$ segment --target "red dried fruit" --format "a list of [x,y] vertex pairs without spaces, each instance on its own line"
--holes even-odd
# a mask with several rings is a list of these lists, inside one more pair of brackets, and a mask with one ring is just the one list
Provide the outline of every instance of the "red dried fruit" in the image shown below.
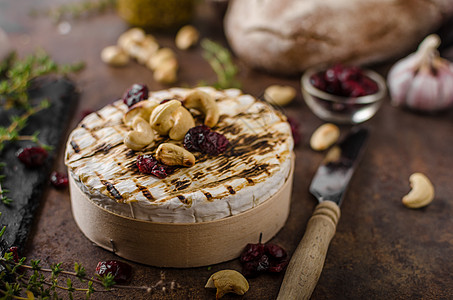
[[275,244],[269,243],[268,243],[264,246],[264,250],[266,254],[270,257],[274,259],[279,259],[279,260],[283,259],[287,257],[287,254],[285,250],[281,247]]
[[19,150],[16,154],[16,155],[20,161],[28,167],[33,168],[41,166],[44,164],[46,159],[48,155],[47,151],[41,147],[27,147]]
[[170,166],[163,164],[159,162],[151,155],[148,155],[144,154],[146,155],[140,155],[137,157],[136,164],[140,172],[144,174],[151,174],[161,179],[166,177],[170,174],[175,170],[175,167]]
[[245,248],[241,254],[240,259],[241,262],[247,262],[255,260],[262,256],[264,253],[264,244],[258,243],[259,244],[254,244],[248,243]]
[[258,262],[256,261],[252,261],[248,262],[242,263],[242,268],[241,272],[244,276],[249,278],[258,276],[259,274],[258,270],[257,272],[257,268]]
[[259,243],[255,244],[247,244],[240,256],[240,261],[242,265],[242,274],[247,277],[254,277],[262,273],[267,272],[277,273],[283,271],[288,264],[287,255],[286,251],[281,247],[273,243],[261,244],[261,234]]
[[184,138],[184,146],[187,150],[205,153],[211,155],[218,155],[226,150],[229,144],[228,140],[223,134],[213,131],[205,125],[199,125],[190,129],[186,134]]
[[270,264],[268,256],[264,254],[259,258],[258,263],[256,268],[257,272],[262,273],[262,272],[266,272],[269,268]]
[[11,247],[6,251],[12,253],[13,259],[13,260],[15,263],[19,263],[19,259],[18,248],[19,247],[13,246]]
[[290,117],[288,117],[287,120],[290,125],[293,138],[295,146],[299,144],[301,140],[300,127],[299,122],[294,119]]
[[68,176],[64,173],[54,171],[51,173],[50,180],[51,183],[55,188],[62,189],[67,187],[69,183]]
[[189,129],[184,138],[184,146],[187,150],[195,152],[201,152],[200,143],[202,143],[204,139],[205,135],[206,135],[210,132],[210,128],[205,125],[199,125]]
[[[19,249],[17,246],[11,246],[6,252],[12,253],[12,258],[14,262],[16,264],[20,262]],[[25,272],[25,268],[21,266],[17,268],[17,272],[20,274],[24,273]]]
[[337,64],[321,72],[319,72],[311,76],[310,81],[313,86],[328,93],[340,96],[349,97],[358,97],[373,94],[378,92],[378,85],[371,78],[367,77],[363,70],[355,66],[344,66],[340,64]]
[[271,260],[270,265],[268,269],[268,272],[274,273],[278,273],[284,270],[288,264],[289,262],[288,260],[285,260],[281,261],[272,261]]
[[148,99],[148,96],[149,92],[147,86],[142,84],[133,84],[131,88],[124,94],[123,98],[123,102],[129,107],[130,107],[139,102]]
[[115,260],[109,260],[107,261],[103,261],[99,262],[96,268],[96,272],[99,276],[104,277],[108,275],[108,274],[112,274],[114,280],[116,284],[124,284],[129,282],[131,278],[132,272],[132,267],[127,263]]

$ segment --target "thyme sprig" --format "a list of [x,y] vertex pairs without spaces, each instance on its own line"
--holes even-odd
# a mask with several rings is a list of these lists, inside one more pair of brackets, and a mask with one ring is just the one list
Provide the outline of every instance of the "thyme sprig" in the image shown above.
[[240,82],[236,78],[238,71],[238,67],[234,64],[231,53],[228,49],[217,43],[209,39],[204,38],[201,42],[201,46],[204,50],[203,55],[204,59],[206,59],[217,76],[217,82],[213,84],[213,86],[220,89],[233,88],[240,88],[241,86]]
[[[21,114],[16,114],[11,116],[9,125],[5,126],[0,126],[0,152],[4,149],[6,142],[21,141],[30,141],[47,150],[51,150],[51,147],[41,142],[38,137],[40,132],[36,131],[31,135],[21,135],[21,130],[25,128],[30,117],[40,111],[49,107],[51,103],[47,100],[43,100],[37,105],[31,105],[28,93],[34,81],[39,77],[53,74],[62,76],[66,76],[70,73],[77,72],[84,68],[84,63],[68,64],[57,64],[44,50],[37,50],[35,53],[28,56],[23,59],[19,59],[16,52],[12,52],[7,58],[0,62],[0,104],[3,110],[8,110],[12,108],[20,108]],[[2,188],[2,181],[5,175],[0,175],[0,201],[4,204],[11,204],[11,199],[7,197],[8,190]],[[5,165],[3,164],[0,169]]]
[[[0,175],[0,200],[3,204],[7,205],[11,204],[12,200],[7,195],[7,193],[10,191],[2,187],[2,183],[5,177],[5,175]],[[2,169],[5,165],[5,163],[0,163],[0,169]],[[3,233],[3,232],[6,227],[0,230],[0,238]],[[0,215],[1,217],[1,213],[0,211]]]
[[[161,272],[161,278],[154,285],[148,286],[139,286],[119,285],[115,283],[113,274],[109,273],[105,276],[88,277],[85,268],[81,265],[77,263],[74,264],[74,271],[67,271],[63,269],[61,263],[54,264],[47,268],[42,268],[40,260],[31,260],[29,265],[25,265],[26,257],[20,258],[18,262],[14,262],[14,257],[11,252],[7,252],[0,260],[0,266],[4,268],[0,275],[0,280],[5,283],[0,285],[0,294],[4,294],[4,299],[30,299],[31,296],[44,298],[59,299],[62,292],[66,292],[71,300],[74,298],[74,293],[79,292],[84,292],[87,300],[94,293],[105,292],[109,292],[120,289],[126,289],[141,290],[147,293],[151,293],[155,291],[160,287],[165,287],[165,275]],[[171,282],[169,289],[173,290],[177,288],[176,282]],[[78,285],[72,279],[77,279]],[[62,283],[66,278],[66,284]],[[95,284],[100,288],[94,288]]]
[[38,50],[33,54],[29,55],[23,59],[19,59],[16,52],[14,52],[0,64],[0,103],[5,108],[17,107],[30,108],[28,92],[34,80],[39,77],[51,74],[64,75],[82,70],[84,67],[84,63],[66,64],[58,64],[43,50]]

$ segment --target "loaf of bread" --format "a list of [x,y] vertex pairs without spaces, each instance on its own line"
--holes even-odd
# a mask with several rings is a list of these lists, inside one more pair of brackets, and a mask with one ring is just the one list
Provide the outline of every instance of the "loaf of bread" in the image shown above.
[[367,64],[381,62],[400,57],[413,50],[425,36],[438,29],[443,22],[453,15],[453,0],[447,0],[326,0],[322,1],[312,0],[231,0],[225,19],[225,32],[230,45],[237,56],[252,67],[280,74],[297,74],[314,65],[338,63]]

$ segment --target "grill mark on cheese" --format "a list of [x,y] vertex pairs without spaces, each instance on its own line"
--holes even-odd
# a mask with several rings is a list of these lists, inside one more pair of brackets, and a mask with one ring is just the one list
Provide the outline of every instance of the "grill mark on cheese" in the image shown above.
[[[221,128],[219,131],[224,134],[227,134],[236,135],[240,133],[241,129],[238,125],[233,123]],[[220,122],[219,123],[220,125]]]
[[137,188],[141,191],[145,198],[146,198],[150,201],[152,202],[156,200],[152,195],[150,191],[145,187],[137,184]]
[[183,181],[177,181],[174,183],[175,185],[176,190],[180,191],[181,190],[185,189],[190,186],[191,182],[190,180],[185,180]]
[[109,182],[105,180],[101,180],[101,183],[105,186],[106,186],[108,192],[119,202],[124,202],[124,200],[122,196],[112,183]]
[[231,194],[235,194],[236,192],[233,188],[232,186],[228,186],[225,188],[227,188],[229,193]]
[[112,147],[112,145],[110,144],[103,143],[99,145],[93,150],[95,154],[102,152],[102,153],[107,154],[108,154],[110,150]]
[[212,198],[214,197],[210,194],[212,193],[207,192],[204,192],[204,194],[208,201],[212,202],[214,200]]
[[186,198],[184,197],[186,196],[181,195],[177,195],[178,198],[182,203],[188,205],[192,203]]
[[75,152],[75,153],[79,153],[81,151],[79,146],[75,141],[71,141],[70,144],[73,149]]
[[135,155],[135,151],[134,150],[130,150],[125,153],[126,158],[130,158],[134,156]]
[[[215,157],[200,153],[194,153],[197,163],[192,168],[182,168],[178,169],[166,179],[148,182],[148,178],[154,176],[139,173],[136,163],[136,155],[141,154],[154,154],[157,148],[161,143],[170,141],[168,137],[161,137],[157,135],[154,145],[138,152],[128,149],[121,141],[105,148],[110,138],[100,145],[92,145],[81,150],[90,156],[95,156],[98,163],[110,163],[117,160],[122,162],[120,169],[113,174],[109,174],[108,178],[115,178],[116,183],[132,179],[138,189],[124,193],[125,197],[134,201],[129,195],[140,192],[149,200],[145,193],[149,192],[153,200],[159,203],[176,197],[184,204],[191,204],[191,199],[183,196],[193,192],[199,192],[201,188],[215,188],[221,186],[228,187],[226,192],[214,196],[209,192],[201,191],[208,201],[231,194],[236,193],[247,185],[254,185],[266,179],[265,175],[270,175],[280,168],[278,164],[262,163],[260,155],[264,156],[288,138],[288,133],[282,133],[278,130],[267,130],[266,126],[275,124],[275,116],[271,124],[268,115],[261,117],[255,114],[272,110],[265,107],[254,111],[250,110],[251,105],[247,105],[245,112],[239,113],[236,116],[221,114],[218,125],[213,129],[226,135],[231,145],[224,154]],[[114,116],[110,106],[107,114],[104,110],[105,120],[100,113],[95,113],[104,122],[89,123],[97,126],[95,130],[109,127],[122,135],[130,129],[123,124],[118,116]],[[110,189],[104,182],[111,196],[119,202],[124,202],[123,195],[110,183]],[[114,106],[122,117],[125,111],[122,103],[116,102]],[[156,198],[150,193],[155,187],[166,196]],[[236,179],[243,179],[240,185],[234,184],[234,188],[229,184]],[[196,114],[197,124],[202,122],[203,115]],[[277,112],[272,111],[273,115],[277,114],[282,122],[286,119]],[[231,98],[223,98],[218,101],[227,100],[231,102]],[[181,180],[182,176],[191,178],[186,180]],[[113,133],[109,132],[109,136],[116,137]],[[82,156],[74,161],[87,158]],[[82,137],[78,136],[76,140],[81,141]],[[252,126],[248,127],[247,122],[251,122]],[[260,128],[256,134],[254,128]],[[121,197],[121,201],[117,199],[115,195]],[[88,158],[85,163],[91,163]],[[139,185],[145,181],[147,181],[144,185]],[[95,148],[98,153],[93,153]],[[242,120],[238,121],[240,116]]]
[[95,134],[95,130],[89,128],[84,124],[82,124],[81,127],[85,129],[93,138],[93,139],[98,140],[99,140],[99,137]]

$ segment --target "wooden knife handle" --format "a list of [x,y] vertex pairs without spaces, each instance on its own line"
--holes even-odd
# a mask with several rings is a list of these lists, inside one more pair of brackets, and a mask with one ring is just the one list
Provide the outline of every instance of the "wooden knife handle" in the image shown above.
[[283,282],[278,295],[277,300],[309,299],[316,285],[322,271],[329,244],[335,233],[340,214],[339,206],[335,202],[329,201],[324,201],[317,205],[312,215],[307,224],[307,227],[304,235],[293,255],[286,271]]

